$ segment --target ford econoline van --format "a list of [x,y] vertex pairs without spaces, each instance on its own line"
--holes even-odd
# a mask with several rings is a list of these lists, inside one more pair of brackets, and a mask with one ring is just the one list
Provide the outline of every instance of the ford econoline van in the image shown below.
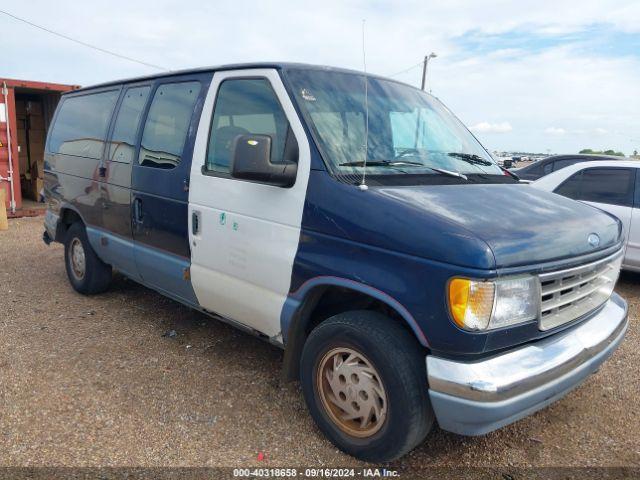
[[393,80],[335,68],[276,63],[237,65],[183,71],[102,84],[63,95],[49,132],[45,152],[46,240],[64,243],[67,275],[73,288],[84,295],[107,290],[113,270],[192,308],[242,328],[284,349],[284,376],[300,380],[308,409],[322,432],[340,449],[363,460],[386,461],[397,458],[421,443],[436,421],[442,429],[465,435],[481,435],[511,423],[550,404],[581,383],[617,348],[627,329],[627,304],[613,291],[620,269],[623,241],[620,221],[602,211],[557,195],[530,188],[499,167],[471,133],[432,95]]

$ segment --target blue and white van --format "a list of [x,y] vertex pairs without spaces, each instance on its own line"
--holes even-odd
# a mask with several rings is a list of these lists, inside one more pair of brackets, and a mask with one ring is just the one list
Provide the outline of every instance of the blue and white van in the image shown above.
[[45,157],[46,227],[44,240],[64,243],[66,268],[71,286],[84,295],[107,290],[114,270],[185,305],[237,326],[283,348],[285,377],[300,380],[309,410],[322,432],[343,451],[367,461],[388,461],[407,453],[424,439],[436,421],[442,429],[465,435],[482,435],[541,409],[578,385],[617,348],[627,329],[627,305],[614,291],[624,247],[619,220],[590,206],[520,184],[498,166],[475,138],[435,97],[397,81],[336,68],[275,63],[234,65],[177,72],[108,83],[64,94],[48,134]]

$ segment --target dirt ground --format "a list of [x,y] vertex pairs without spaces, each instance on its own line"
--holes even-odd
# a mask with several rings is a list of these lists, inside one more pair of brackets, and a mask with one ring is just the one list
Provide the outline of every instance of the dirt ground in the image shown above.
[[[74,292],[66,280],[62,245],[45,246],[41,239],[43,218],[11,219],[8,232],[0,232],[0,466],[360,466],[365,465],[340,452],[321,435],[309,417],[298,384],[280,382],[282,350],[193,311],[117,275],[108,293],[88,298]],[[507,467],[548,466],[640,466],[640,350],[639,323],[640,275],[623,274],[617,289],[630,304],[630,329],[622,346],[599,372],[559,402],[523,420],[484,437],[464,438],[435,429],[421,446],[395,463],[394,467],[463,466]]]

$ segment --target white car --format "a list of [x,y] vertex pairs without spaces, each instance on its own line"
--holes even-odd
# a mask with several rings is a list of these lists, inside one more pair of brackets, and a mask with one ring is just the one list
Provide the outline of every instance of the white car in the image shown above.
[[574,199],[593,206],[612,214],[622,221],[626,242],[624,258],[622,268],[627,270],[640,271],[640,186],[637,186],[640,181],[640,174],[636,175],[640,167],[640,161],[618,161],[598,161],[578,163],[559,170],[534,181],[530,185],[538,189],[549,191]]

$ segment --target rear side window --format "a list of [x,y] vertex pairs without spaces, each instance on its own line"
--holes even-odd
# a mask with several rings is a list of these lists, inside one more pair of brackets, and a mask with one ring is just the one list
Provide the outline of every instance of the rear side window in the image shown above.
[[150,86],[129,88],[125,93],[117,114],[110,145],[108,158],[112,161],[127,163],[131,163],[134,157],[135,151],[136,137],[145,105],[150,92]]
[[618,168],[591,168],[583,171],[580,195],[580,200],[625,206],[631,206],[633,202],[634,184],[634,171],[630,169]]
[[158,87],[154,95],[144,127],[138,160],[140,165],[148,167],[167,169],[175,168],[180,162],[195,103],[198,97],[201,87],[199,82],[183,82],[178,83],[163,84]]
[[50,136],[48,146],[48,152],[85,157],[96,159],[101,159],[108,126],[119,92],[115,90],[65,98],[62,103]]
[[553,191],[556,193],[572,199],[579,199],[580,187],[581,183],[582,171],[578,171],[566,180],[558,187]]
[[283,162],[289,124],[275,93],[266,79],[230,79],[221,83],[217,94],[212,123],[205,168],[210,171],[225,173],[229,172],[235,139],[240,135],[261,134],[270,136],[272,141],[271,152],[271,161],[274,163]]
[[554,162],[554,171],[557,171],[568,166],[572,165],[578,161],[574,159],[564,159],[562,160],[558,160]]
[[540,164],[536,163],[532,163],[532,164],[522,167],[520,171],[520,175],[530,174],[531,175],[535,175],[542,174],[542,167]]

